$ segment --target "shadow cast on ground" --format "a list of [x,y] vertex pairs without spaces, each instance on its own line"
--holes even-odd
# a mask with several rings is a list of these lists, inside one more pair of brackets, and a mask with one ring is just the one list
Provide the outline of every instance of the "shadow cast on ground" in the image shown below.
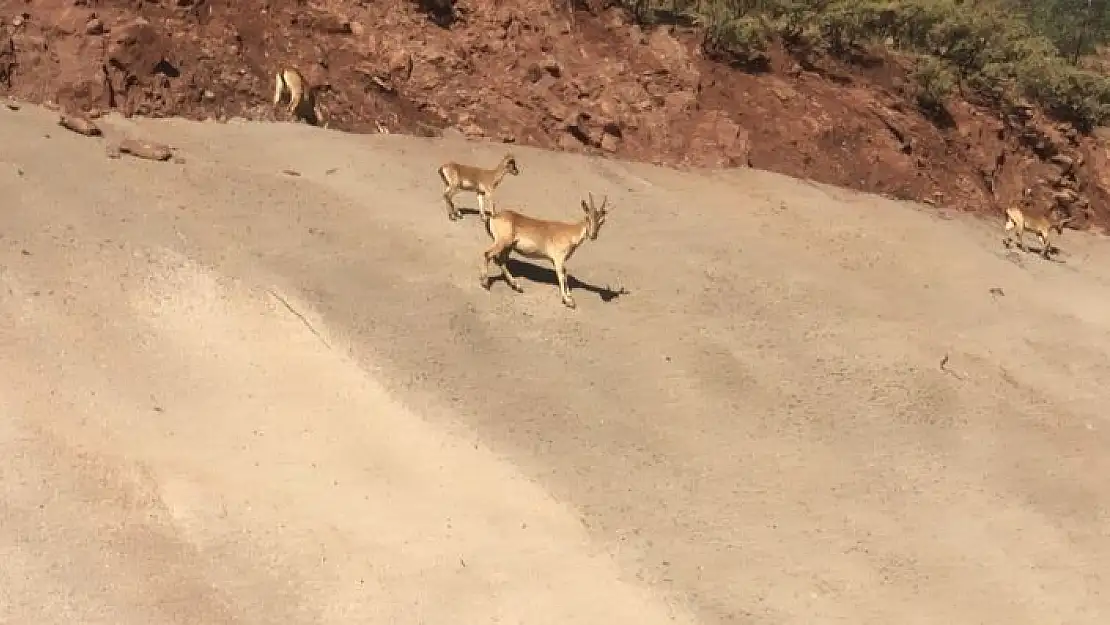
[[1003,244],[1006,250],[1008,256],[1013,255],[1014,259],[1021,259],[1017,252],[1019,251],[1027,255],[1035,256],[1043,260],[1060,264],[1067,264],[1062,260],[1058,257],[1061,251],[1059,247],[1051,244],[1048,245],[1047,254],[1044,248],[1035,248],[1025,245],[1024,248],[1018,247],[1010,242],[1004,240]]
[[[532,282],[558,287],[558,280],[553,269],[541,267],[531,263],[510,257],[507,264],[509,269],[515,276],[525,278]],[[582,290],[597,294],[602,301],[608,303],[624,295],[631,294],[624,286],[614,289],[607,285],[603,287],[585,282],[575,277],[568,269],[567,273],[568,281],[568,287],[571,291]]]

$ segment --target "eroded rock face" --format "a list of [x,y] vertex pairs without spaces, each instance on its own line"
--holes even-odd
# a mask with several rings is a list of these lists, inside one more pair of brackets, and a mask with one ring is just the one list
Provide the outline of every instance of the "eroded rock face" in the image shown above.
[[704,166],[727,167],[737,167],[748,166],[750,161],[750,136],[747,130],[738,125],[724,111],[714,111],[705,117],[695,130],[695,154],[707,154],[706,158],[701,159],[697,164]]
[[155,73],[161,63],[168,62],[168,46],[159,31],[146,19],[137,18],[112,29],[106,53],[106,62],[123,73],[134,76],[143,76]]
[[[147,19],[137,18],[125,22],[113,28],[109,35],[104,55],[103,72],[106,83],[106,106],[120,109],[126,115],[136,114],[150,115],[158,112],[160,102],[171,98],[174,85],[171,80],[180,78],[180,72],[171,56],[170,43]],[[102,91],[94,87],[95,75],[90,68],[88,76],[82,76],[78,83],[84,89],[73,92],[72,97],[79,102],[84,94],[92,101],[100,100]]]
[[647,38],[647,44],[652,54],[669,75],[674,77],[679,87],[685,89],[695,89],[699,81],[700,74],[687,46],[680,42],[665,29],[660,28],[651,31]]

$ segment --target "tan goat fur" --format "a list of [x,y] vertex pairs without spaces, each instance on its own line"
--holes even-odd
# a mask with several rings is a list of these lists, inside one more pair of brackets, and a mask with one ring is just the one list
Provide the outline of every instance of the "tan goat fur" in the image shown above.
[[[1007,234],[1003,241],[1007,248],[1011,243],[1012,239],[1016,236],[1018,248],[1025,251],[1023,236],[1025,232],[1031,232],[1039,238],[1041,245],[1041,254],[1043,258],[1048,259],[1053,248],[1050,239],[1053,232],[1058,236],[1062,234],[1063,228],[1072,221],[1072,216],[1061,219],[1055,210],[1050,211],[1049,215],[1040,215],[1029,212],[1020,206],[1015,205],[1006,208],[1004,230]],[[1027,189],[1024,194],[1027,198],[1032,193]]]
[[483,218],[488,218],[490,213],[486,208],[486,203],[507,174],[519,175],[520,171],[513,153],[506,153],[498,165],[493,169],[486,169],[454,162],[447,162],[437,170],[446,187],[443,196],[447,205],[449,221],[460,219],[461,215],[453,203],[453,197],[460,191],[475,192],[478,198],[479,210]]
[[596,207],[591,193],[588,204],[584,199],[580,204],[585,216],[581,221],[574,223],[537,219],[513,210],[498,210],[486,222],[487,230],[494,242],[483,252],[480,270],[480,283],[484,289],[490,289],[489,262],[494,261],[500,266],[507,283],[517,292],[523,291],[516,277],[510,273],[507,264],[510,253],[514,251],[527,258],[549,260],[553,265],[564,305],[573,309],[576,304],[570,292],[565,264],[585,240],[595,240],[608,215],[606,195],[600,207]]
[[324,118],[321,107],[317,101],[317,89],[308,83],[303,74],[294,67],[286,67],[276,72],[273,99],[273,104],[275,108],[280,104],[284,97],[288,95],[287,115],[295,119],[309,119],[305,114],[305,107],[310,108],[315,117],[315,121],[327,127],[328,123]]

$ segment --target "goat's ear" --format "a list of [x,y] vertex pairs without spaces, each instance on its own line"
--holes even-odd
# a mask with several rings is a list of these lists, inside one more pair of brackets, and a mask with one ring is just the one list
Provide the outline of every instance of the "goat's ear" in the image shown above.
[[588,214],[590,210],[589,206],[585,200],[581,200],[581,207],[584,212]]

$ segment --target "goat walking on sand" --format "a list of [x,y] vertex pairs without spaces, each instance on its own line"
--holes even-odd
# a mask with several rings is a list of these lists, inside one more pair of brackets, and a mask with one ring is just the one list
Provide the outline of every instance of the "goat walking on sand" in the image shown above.
[[453,203],[453,198],[459,191],[467,191],[476,193],[478,199],[479,211],[484,218],[488,218],[490,214],[486,209],[486,204],[494,190],[498,187],[507,174],[519,175],[520,171],[513,153],[506,153],[499,164],[493,169],[484,169],[451,161],[439,167],[438,172],[446,187],[443,194],[448,210],[448,218],[452,221],[460,219],[461,215]]
[[[1051,244],[1050,237],[1053,232],[1058,236],[1062,235],[1063,228],[1074,219],[1070,216],[1062,217],[1054,207],[1047,215],[1039,215],[1015,205],[1006,208],[1004,212],[1006,220],[1004,226],[1006,236],[1003,240],[1003,244],[1008,247],[1012,244],[1012,240],[1016,235],[1016,242],[1019,249],[1026,251],[1023,241],[1024,232],[1030,232],[1039,238],[1041,245],[1041,256],[1048,260],[1054,248]],[[1026,201],[1031,195],[1031,189],[1026,189],[1023,194]]]
[[310,84],[299,70],[293,67],[284,67],[275,73],[275,85],[273,97],[273,107],[278,107],[284,97],[288,94],[288,103],[285,108],[288,116],[294,119],[303,119],[313,125],[322,125],[326,128],[328,124],[318,100],[319,87]]
[[489,264],[491,260],[500,265],[504,277],[509,286],[518,292],[524,292],[516,277],[512,275],[507,266],[509,256],[512,250],[527,258],[551,260],[558,282],[563,304],[572,309],[577,307],[570,293],[566,263],[585,240],[596,240],[599,232],[607,217],[607,195],[600,207],[596,207],[591,192],[588,204],[584,199],[580,204],[585,215],[583,219],[575,223],[537,219],[513,210],[500,210],[495,212],[492,217],[484,218],[487,230],[494,242],[483,252],[480,271],[480,284],[487,291],[490,287]]

